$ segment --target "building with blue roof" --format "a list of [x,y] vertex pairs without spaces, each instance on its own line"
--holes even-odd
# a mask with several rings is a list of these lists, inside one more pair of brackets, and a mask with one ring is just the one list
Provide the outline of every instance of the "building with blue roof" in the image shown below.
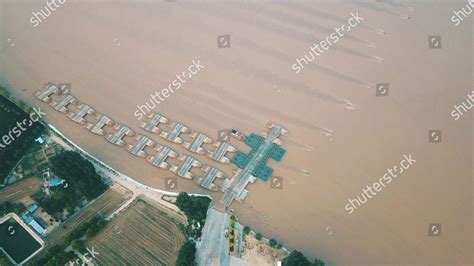
[[28,213],[23,213],[22,216],[21,215],[23,221],[27,224],[28,224],[33,220],[33,216],[32,218]]
[[35,231],[41,235],[43,235],[44,234],[46,230],[34,219],[32,219],[32,220],[29,224]]
[[45,140],[41,137],[39,137],[35,139],[36,142],[40,144],[44,144],[45,142]]
[[36,204],[34,204],[28,208],[28,212],[32,214],[33,213],[37,210],[39,206]]
[[64,183],[65,180],[57,176],[50,181],[50,185],[51,187],[55,187],[60,185]]
[[44,227],[37,222],[39,221],[36,221],[34,217],[33,217],[28,213],[23,213],[21,217],[23,221],[34,229],[38,234],[42,235],[45,233],[47,226]]

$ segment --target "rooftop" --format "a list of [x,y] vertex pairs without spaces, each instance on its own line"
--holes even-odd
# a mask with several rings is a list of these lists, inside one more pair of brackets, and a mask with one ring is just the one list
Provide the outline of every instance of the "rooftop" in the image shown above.
[[50,185],[51,186],[53,187],[61,185],[64,181],[64,179],[59,178],[61,177],[56,176],[55,178],[51,180]]

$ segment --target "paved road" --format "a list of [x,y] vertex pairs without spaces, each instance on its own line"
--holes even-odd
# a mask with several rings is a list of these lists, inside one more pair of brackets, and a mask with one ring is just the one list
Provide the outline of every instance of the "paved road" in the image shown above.
[[228,241],[224,234],[224,229],[230,225],[230,217],[228,214],[219,212],[212,207],[208,211],[205,225],[203,229],[201,241],[197,243],[196,247],[197,249],[197,260],[198,266],[218,265],[223,266],[230,266],[229,246]]

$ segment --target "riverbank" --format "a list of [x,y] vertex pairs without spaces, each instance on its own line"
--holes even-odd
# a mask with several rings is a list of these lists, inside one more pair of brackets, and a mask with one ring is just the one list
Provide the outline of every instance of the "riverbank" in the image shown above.
[[[133,202],[133,199],[143,195],[153,200],[167,208],[179,213],[183,213],[177,206],[168,200],[164,200],[162,196],[173,197],[177,197],[179,193],[175,192],[171,192],[150,187],[137,181],[134,179],[114,169],[110,166],[94,157],[69,139],[52,125],[48,124],[48,126],[58,137],[53,136],[52,139],[62,146],[67,150],[76,150],[93,164],[100,175],[109,179],[109,180],[117,183],[132,191],[133,195],[132,199],[129,200],[129,203]],[[212,201],[212,196],[201,194],[190,194],[190,195],[202,197],[209,197]],[[120,213],[120,210],[116,211]]]

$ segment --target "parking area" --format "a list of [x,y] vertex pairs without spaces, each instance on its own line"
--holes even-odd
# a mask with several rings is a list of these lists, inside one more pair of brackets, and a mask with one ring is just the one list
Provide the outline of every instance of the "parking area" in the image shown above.
[[201,241],[196,244],[197,252],[197,261],[198,265],[219,265],[223,266],[230,265],[229,247],[229,243],[224,233],[225,228],[229,226],[230,221],[230,217],[228,214],[219,212],[212,206],[208,211],[205,225],[203,229]]

